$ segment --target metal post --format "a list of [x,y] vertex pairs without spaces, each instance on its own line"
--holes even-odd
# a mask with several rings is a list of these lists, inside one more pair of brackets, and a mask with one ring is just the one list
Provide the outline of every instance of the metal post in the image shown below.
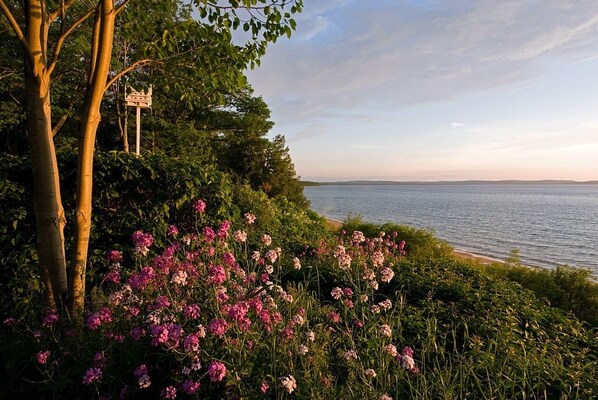
[[136,109],[136,155],[140,155],[140,115],[141,107],[137,106]]

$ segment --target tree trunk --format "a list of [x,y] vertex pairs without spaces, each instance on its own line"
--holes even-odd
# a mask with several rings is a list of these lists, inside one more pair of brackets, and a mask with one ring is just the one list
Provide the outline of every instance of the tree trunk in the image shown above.
[[36,223],[37,245],[41,274],[46,284],[46,298],[51,308],[56,308],[58,302],[66,296],[67,288],[66,265],[64,243],[64,228],[66,221],[61,199],[58,169],[51,124],[50,87],[46,69],[46,59],[47,27],[45,23],[45,10],[43,1],[32,1],[27,3],[26,15],[27,21],[27,30],[26,34],[32,57],[27,58],[25,65],[25,81],[27,96],[26,126],[32,162],[34,187],[34,207]]
[[69,275],[69,310],[74,318],[79,318],[83,315],[85,295],[85,279],[91,224],[93,173],[93,160],[95,141],[98,126],[101,118],[100,107],[106,86],[112,50],[115,17],[114,0],[101,0],[101,6],[99,10],[101,14],[100,23],[94,25],[94,37],[98,37],[97,48],[91,50],[94,56],[85,101],[79,143],[75,221],[75,229],[73,253]]

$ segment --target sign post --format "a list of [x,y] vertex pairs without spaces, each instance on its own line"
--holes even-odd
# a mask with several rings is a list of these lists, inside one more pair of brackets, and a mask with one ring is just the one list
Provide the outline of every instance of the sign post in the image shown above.
[[125,95],[125,100],[126,106],[131,107],[136,107],[136,155],[140,155],[140,128],[141,108],[151,108],[152,102],[152,88],[151,86],[147,92],[139,92],[131,88],[131,92]]

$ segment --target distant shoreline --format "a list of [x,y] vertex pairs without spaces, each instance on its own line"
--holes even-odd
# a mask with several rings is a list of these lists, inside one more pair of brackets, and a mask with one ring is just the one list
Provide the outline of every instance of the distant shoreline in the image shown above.
[[301,183],[304,187],[319,186],[362,185],[598,185],[598,180],[585,181],[563,180],[474,180],[452,181],[379,181],[357,180],[351,181],[331,181],[327,182],[301,181]]
[[[504,263],[504,261],[497,259],[481,255],[458,249],[453,249],[453,255],[458,259],[474,260],[479,262],[483,264]],[[333,229],[336,230],[341,228],[344,222],[323,216],[325,219],[328,226]]]

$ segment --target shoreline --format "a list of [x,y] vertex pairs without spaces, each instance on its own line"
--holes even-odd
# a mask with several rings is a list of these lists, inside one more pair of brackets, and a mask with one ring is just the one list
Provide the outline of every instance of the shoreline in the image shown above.
[[[504,261],[490,257],[469,252],[464,250],[453,248],[453,254],[455,258],[463,260],[472,260],[480,263],[486,265],[497,263],[504,263]],[[344,222],[324,216],[321,216],[325,219],[328,226],[333,229],[336,230],[341,228]]]

